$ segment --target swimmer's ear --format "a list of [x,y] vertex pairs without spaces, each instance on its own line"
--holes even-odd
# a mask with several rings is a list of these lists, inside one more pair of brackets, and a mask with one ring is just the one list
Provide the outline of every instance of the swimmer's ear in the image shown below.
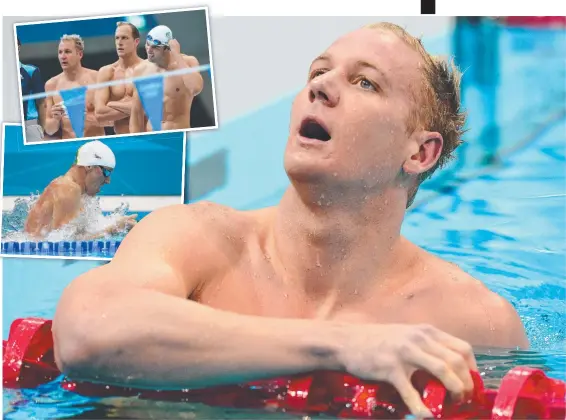
[[417,138],[413,139],[411,154],[403,164],[403,169],[405,173],[415,175],[425,172],[433,167],[437,162],[441,154],[443,146],[443,139],[441,134],[437,132],[432,132],[424,131],[419,133]]

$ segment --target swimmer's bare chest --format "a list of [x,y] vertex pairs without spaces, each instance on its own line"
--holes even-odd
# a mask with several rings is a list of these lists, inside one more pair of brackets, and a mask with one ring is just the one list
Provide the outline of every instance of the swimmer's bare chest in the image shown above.
[[[190,123],[190,113],[193,96],[188,91],[185,86],[181,76],[170,76],[164,78],[163,95],[163,116],[162,120],[164,124],[163,129],[175,129],[188,128]],[[154,65],[152,66],[146,66],[145,75],[154,74],[162,74],[172,70],[167,70]]]
[[[91,76],[85,76],[76,81],[71,81],[61,78],[57,84],[57,90],[63,90],[75,88],[92,84],[96,82],[95,78]],[[104,129],[91,122],[85,118],[84,131],[84,137],[90,137],[104,134]],[[69,118],[67,114],[61,119],[62,137],[63,139],[74,138],[76,137]],[[94,114],[94,91],[87,91],[85,102],[85,112],[88,114]],[[58,103],[64,101],[60,95],[54,95],[54,103]]]
[[[418,291],[411,286],[400,289],[375,290],[371,292],[363,292],[353,291],[348,297],[340,299],[344,303],[337,303],[332,296],[326,297],[305,293],[293,280],[277,272],[271,260],[263,255],[256,254],[243,258],[229,273],[200,287],[190,298],[200,303],[219,309],[247,315],[284,318],[322,319],[349,322],[392,323],[413,323],[428,322],[435,323],[431,311],[426,311],[426,302],[418,298]],[[427,322],[427,313],[432,316]],[[313,270],[317,269],[313,262]]]
[[[113,86],[111,86],[110,91],[110,101],[118,101],[123,99],[127,97],[133,97],[133,83],[124,83]],[[112,80],[120,80],[132,78],[134,73],[134,68],[129,68],[125,69],[118,66],[113,69],[113,73]]]

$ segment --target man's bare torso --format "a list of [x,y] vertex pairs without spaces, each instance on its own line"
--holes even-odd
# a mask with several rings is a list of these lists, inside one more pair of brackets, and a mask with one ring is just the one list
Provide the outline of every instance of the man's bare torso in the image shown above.
[[[276,210],[272,208],[250,212],[239,212],[210,204],[209,214],[210,228],[214,233],[201,240],[209,242],[203,247],[213,251],[203,259],[215,265],[211,275],[207,276],[188,298],[215,308],[243,314],[269,317],[314,318],[348,322],[394,323],[427,323],[464,339],[476,336],[478,323],[489,329],[489,313],[478,313],[483,319],[467,325],[461,319],[475,313],[482,304],[491,305],[494,295],[480,283],[455,266],[428,253],[403,238],[400,242],[402,261],[396,261],[393,273],[387,279],[375,277],[364,279],[352,277],[350,290],[337,296],[334,292],[318,295],[301,287],[302,283],[289,276],[286,269],[279,263],[276,250],[269,236]],[[310,274],[325,270],[313,261]],[[361,284],[358,290],[355,285],[358,280]]]
[[[190,128],[190,116],[192,104],[194,98],[186,88],[181,77],[182,76],[170,76],[164,78],[164,89],[162,123],[162,130],[173,130]],[[155,64],[145,60],[140,66],[140,76],[144,76],[176,70],[175,64],[166,69],[162,68]],[[149,120],[147,123],[147,131],[153,131]]]
[[[59,91],[88,85],[95,84],[97,71],[89,69],[83,69],[81,73],[76,80],[71,81],[66,77],[65,73],[61,73],[49,81],[48,84],[53,84],[55,90]],[[94,98],[95,90],[87,91],[85,105],[85,111],[86,111],[83,137],[95,137],[104,135],[104,128],[95,123],[96,120],[94,114]],[[62,139],[71,139],[77,137],[73,130],[70,120],[68,116],[64,116],[61,120]],[[57,94],[53,96],[54,105],[63,101],[61,96]]]

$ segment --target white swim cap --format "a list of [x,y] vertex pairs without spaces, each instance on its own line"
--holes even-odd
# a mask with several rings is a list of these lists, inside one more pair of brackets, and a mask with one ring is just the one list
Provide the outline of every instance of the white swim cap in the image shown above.
[[116,162],[115,156],[111,149],[100,141],[96,140],[87,143],[80,147],[77,152],[75,163],[78,166],[101,166],[113,169],[115,168]]
[[155,46],[169,46],[169,41],[173,39],[172,32],[170,28],[164,25],[159,25],[150,30],[147,36],[147,41],[151,44]]

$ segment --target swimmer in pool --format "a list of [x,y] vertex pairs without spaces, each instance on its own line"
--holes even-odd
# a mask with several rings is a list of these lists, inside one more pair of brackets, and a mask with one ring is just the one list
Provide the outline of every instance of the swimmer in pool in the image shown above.
[[110,183],[110,176],[116,164],[115,157],[111,149],[100,141],[92,141],[81,146],[77,153],[76,160],[70,169],[63,175],[51,181],[30,210],[25,223],[25,232],[38,240],[43,239],[51,231],[62,228],[67,225],[74,223],[77,229],[75,236],[76,240],[92,240],[126,229],[131,229],[136,223],[137,214],[122,217],[114,224],[99,232],[91,233],[87,231],[88,226],[80,222],[83,211],[83,196],[94,196],[99,193],[103,185]]
[[[97,71],[83,67],[81,62],[84,52],[84,40],[78,35],[62,35],[58,49],[58,58],[62,69],[61,73],[48,80],[45,86],[45,91],[59,91],[97,83]],[[46,119],[44,130],[48,136],[55,136],[61,131],[61,139],[73,139],[77,137],[73,129],[60,93],[46,98]],[[100,123],[95,117],[94,108],[94,89],[86,92],[85,111],[85,120],[83,137],[104,136],[104,123]]]
[[[137,54],[137,49],[140,39],[140,33],[136,26],[128,22],[118,22],[115,37],[116,50],[118,57],[117,61],[101,68],[98,73],[97,83],[102,83],[117,80],[121,80],[133,77],[134,70],[136,66],[144,61]],[[96,116],[99,121],[105,121],[108,125],[112,125],[116,134],[129,134],[129,119],[132,105],[133,83],[127,83],[109,87],[97,88],[95,96],[95,112]]]
[[[191,127],[190,118],[192,103],[195,97],[203,90],[203,77],[197,72],[187,74],[167,77],[164,80],[162,126],[162,130],[170,130],[187,129]],[[148,34],[146,40],[146,50],[148,58],[135,68],[134,77],[140,77],[198,66],[200,62],[193,56],[188,56],[181,53],[179,42],[173,38],[171,30],[167,26],[161,25],[152,29]],[[153,131],[151,124],[146,118],[138,92],[134,87],[133,103],[130,120],[130,133],[149,131]]]
[[449,64],[429,55],[419,41],[394,24],[382,23],[358,29],[339,38],[312,62],[306,84],[293,101],[284,165],[291,184],[276,207],[244,212],[205,202],[159,209],[142,220],[128,235],[110,263],[79,276],[63,293],[54,318],[55,357],[63,372],[78,379],[151,388],[185,388],[234,383],[318,370],[341,370],[368,380],[383,380],[394,385],[413,414],[431,416],[410,381],[412,372],[421,368],[438,377],[457,401],[469,396],[473,386],[469,370],[477,369],[472,346],[529,347],[521,321],[511,304],[454,265],[423,250],[400,235],[402,222],[420,183],[448,160],[461,141],[465,118],[460,109],[459,72]]

